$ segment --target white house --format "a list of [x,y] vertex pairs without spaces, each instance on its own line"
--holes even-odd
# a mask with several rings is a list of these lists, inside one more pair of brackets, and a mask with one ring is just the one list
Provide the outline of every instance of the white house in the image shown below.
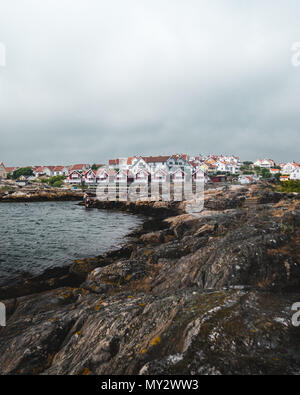
[[64,166],[55,166],[53,170],[53,175],[56,176],[63,176],[61,175],[67,176],[69,172],[68,168]]
[[116,173],[117,172],[113,169],[99,169],[96,174],[97,182],[97,183],[102,184],[107,184],[114,181]]
[[185,172],[183,170],[179,169],[175,170],[171,175],[171,179],[172,179],[174,183],[179,182],[185,182],[186,180],[186,176],[187,176]]
[[167,170],[167,162],[169,158],[169,156],[150,156],[148,157],[143,157],[143,158],[150,168],[151,172],[153,172],[159,169]]
[[290,174],[290,179],[293,180],[300,180],[300,167],[296,167]]
[[202,182],[206,183],[209,182],[210,178],[207,175],[203,170],[204,169],[198,168],[199,169],[195,170],[192,176],[194,182]]
[[120,170],[115,176],[114,182],[117,183],[123,183],[132,182],[134,180],[134,176],[133,173],[127,170]]
[[269,170],[272,175],[274,175],[282,172],[280,171],[282,170],[274,168],[270,168],[270,170]]
[[135,173],[135,181],[141,183],[148,183],[148,182],[150,179],[150,174],[147,170],[143,169],[141,169]]
[[82,176],[82,180],[83,180],[85,184],[91,185],[92,184],[96,184],[97,182],[96,174],[92,169],[88,169]]
[[170,178],[168,172],[163,169],[160,168],[152,172],[151,178],[151,182],[159,183],[159,182],[163,183],[168,181]]
[[128,158],[118,158],[116,159],[112,159],[108,161],[109,168],[119,171],[120,170],[124,170],[128,169],[128,163],[127,165]]
[[65,182],[72,184],[81,184],[82,178],[81,178],[82,176],[80,172],[76,170],[74,170],[69,173],[67,178]]
[[217,171],[223,172],[227,172],[229,171],[227,163],[222,161],[218,161],[220,162],[217,162],[216,167],[217,165]]
[[4,178],[3,179],[7,178],[7,172],[5,167],[3,163],[4,162],[0,162],[0,178]]
[[150,172],[151,168],[150,167],[146,162],[144,158],[140,157],[139,158],[135,157],[132,160],[131,166],[130,167],[130,171],[134,174],[136,174],[142,170],[144,170],[148,172]]
[[238,182],[241,184],[251,184],[256,182],[257,181],[255,177],[252,175],[240,175],[238,178]]
[[290,162],[286,164],[282,167],[282,172],[283,174],[290,175],[298,166],[299,168],[299,164],[294,162]]
[[275,163],[272,159],[266,159],[262,160],[260,159],[256,161],[253,165],[255,167],[266,168],[271,169],[269,168],[274,167]]
[[50,177],[54,175],[53,169],[54,171],[55,166],[42,166],[33,171],[36,177],[45,176]]

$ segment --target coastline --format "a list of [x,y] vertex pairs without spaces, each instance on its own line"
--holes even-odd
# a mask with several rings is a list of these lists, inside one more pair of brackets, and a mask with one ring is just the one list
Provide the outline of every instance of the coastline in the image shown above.
[[[300,374],[300,351],[297,340],[299,335],[290,323],[292,303],[300,299],[300,196],[279,194],[266,184],[248,187],[222,188],[206,191],[204,211],[196,218],[184,212],[185,203],[142,203],[94,202],[94,208],[128,211],[145,215],[143,227],[132,232],[130,241],[118,250],[104,254],[95,262],[80,261],[70,266],[68,272],[49,275],[33,292],[21,297],[12,296],[6,298],[8,321],[7,327],[0,329],[0,374],[108,374],[113,371],[117,374]],[[28,346],[28,336],[38,339],[34,345]],[[70,279],[77,280],[70,286]]]
[[[45,270],[40,275],[29,275],[24,279],[17,280],[12,284],[7,283],[0,287],[0,300],[23,297],[31,294],[40,293],[62,287],[78,287],[83,281],[89,272],[98,267],[102,267],[109,264],[116,258],[128,258],[133,251],[132,243],[136,242],[138,238],[150,231],[156,231],[167,227],[163,221],[169,216],[175,215],[181,212],[177,203],[173,204],[161,205],[153,203],[149,205],[149,203],[137,205],[133,203],[121,202],[102,202],[94,201],[91,209],[97,209],[118,211],[122,211],[141,216],[143,217],[143,221],[142,226],[126,235],[120,248],[112,249],[101,255],[90,258],[79,259],[67,265],[50,268]],[[68,200],[73,201],[78,201],[77,195],[72,199],[73,195],[69,195],[61,197],[57,195],[49,198],[41,197],[27,196],[26,200],[17,200],[17,203],[26,202],[53,201],[63,201]],[[5,203],[11,203],[16,201],[14,200],[10,201],[6,200]],[[78,205],[84,205],[83,201],[79,201]],[[125,241],[130,238],[130,241]]]
[[76,201],[82,200],[83,195],[84,191],[68,190],[64,190],[56,188],[50,188],[48,189],[38,189],[34,191],[19,191],[15,192],[13,191],[9,193],[0,193],[0,203],[14,203],[12,202],[21,203],[33,202],[46,201]]

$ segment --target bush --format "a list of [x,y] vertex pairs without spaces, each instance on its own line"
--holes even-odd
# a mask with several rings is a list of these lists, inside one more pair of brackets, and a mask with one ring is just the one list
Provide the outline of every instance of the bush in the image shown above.
[[58,188],[62,186],[63,185],[63,181],[56,181],[51,185],[54,187],[58,187]]
[[57,175],[59,176],[54,176],[49,178],[46,182],[50,185],[56,187],[56,186],[60,186],[62,185],[65,178],[65,176],[63,176]]
[[16,180],[22,176],[29,177],[34,175],[32,168],[28,167],[24,167],[26,168],[21,168],[14,171],[12,175],[12,178]]
[[279,187],[279,191],[289,193],[295,192],[300,193],[300,181],[294,180],[288,180],[290,181],[285,181],[281,182]]

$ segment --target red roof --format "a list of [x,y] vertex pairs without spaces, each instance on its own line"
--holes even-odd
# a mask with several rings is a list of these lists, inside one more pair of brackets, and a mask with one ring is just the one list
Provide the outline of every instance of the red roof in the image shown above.
[[91,167],[87,164],[76,164],[72,166],[71,169],[72,170],[83,170],[88,167]]
[[15,171],[16,167],[6,167],[5,169],[7,173],[11,173]]
[[151,156],[147,157],[143,157],[143,159],[144,159],[146,163],[162,163],[167,162],[167,160],[171,157],[169,156]]
[[109,165],[118,165],[119,163],[119,159],[112,159],[114,160],[109,160]]

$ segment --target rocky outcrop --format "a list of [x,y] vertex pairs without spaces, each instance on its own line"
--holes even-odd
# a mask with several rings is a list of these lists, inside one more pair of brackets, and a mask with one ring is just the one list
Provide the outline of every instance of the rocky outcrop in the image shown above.
[[16,190],[11,190],[0,194],[0,202],[26,202],[49,201],[75,201],[81,200],[84,192],[70,189],[51,188],[53,187],[42,188],[40,187],[31,188],[25,187],[23,188],[19,188]]
[[[39,293],[25,296],[15,295],[5,302],[9,316],[7,326],[0,330],[0,373],[5,374],[144,374],[300,374],[299,329],[291,324],[292,305],[300,300],[300,202],[297,196],[272,195],[273,191],[256,186],[215,189],[206,193],[204,211],[197,215],[183,213],[184,204],[154,203],[133,204],[98,202],[95,206],[143,213],[151,216],[142,228],[132,233],[130,242],[118,250],[92,260],[76,261],[64,275],[72,275],[78,283],[70,287],[65,285]],[[249,199],[256,204],[248,205]]]

